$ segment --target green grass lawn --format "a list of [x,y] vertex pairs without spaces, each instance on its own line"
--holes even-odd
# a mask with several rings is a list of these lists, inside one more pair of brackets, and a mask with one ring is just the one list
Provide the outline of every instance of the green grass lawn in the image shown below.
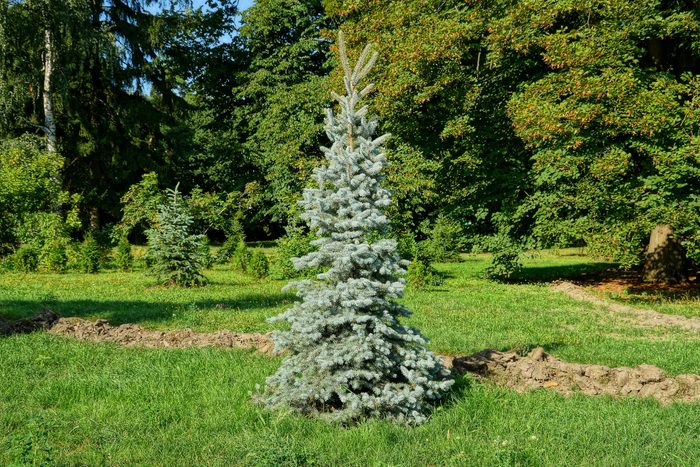
[[[0,338],[0,464],[161,465],[292,465],[296,464],[409,465],[624,465],[695,464],[700,457],[700,405],[661,405],[655,401],[577,395],[567,398],[546,390],[523,394],[464,378],[427,423],[414,429],[376,421],[347,429],[289,414],[267,412],[251,402],[251,394],[278,365],[278,359],[244,351],[212,349],[148,350],[79,342],[42,333]],[[463,262],[437,265],[448,276],[445,285],[426,291],[408,290],[404,302],[415,312],[411,322],[431,339],[430,348],[441,353],[466,354],[486,348],[527,350],[539,345],[561,359],[617,366],[655,364],[671,374],[700,373],[700,342],[695,334],[673,328],[653,329],[634,327],[586,303],[575,301],[550,289],[546,281],[607,267],[573,251],[537,255],[528,261],[520,283],[502,284],[485,281],[480,274],[487,264],[486,256],[465,256]],[[265,319],[287,308],[294,299],[293,294],[279,292],[284,282],[252,279],[221,268],[206,272],[212,284],[193,290],[153,287],[154,280],[140,273],[0,275],[0,318],[28,317],[48,305],[64,316],[107,319],[114,324],[132,322],[148,327],[167,329],[189,327],[198,330],[266,331],[272,329]],[[667,303],[649,302],[643,306],[666,312]]]

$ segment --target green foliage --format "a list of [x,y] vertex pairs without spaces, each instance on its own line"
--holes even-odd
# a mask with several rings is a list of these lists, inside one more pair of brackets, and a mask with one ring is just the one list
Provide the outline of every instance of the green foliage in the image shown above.
[[[236,207],[240,207],[242,196],[238,193],[233,192],[223,196],[215,193],[205,192],[196,186],[187,197],[181,196],[181,201],[185,206],[193,221],[191,231],[205,235],[209,230],[216,230],[225,232],[238,231],[243,232],[240,223],[240,215],[229,215]],[[157,175],[152,172],[144,175],[142,181],[132,186],[122,198],[123,212],[122,219],[114,230],[114,236],[127,235],[135,229],[143,229],[151,227],[157,223],[158,209],[167,199],[167,190],[163,191],[159,187]]]
[[433,262],[447,262],[459,260],[459,252],[461,251],[463,242],[463,232],[460,226],[446,216],[441,214],[437,218],[430,229],[428,237],[425,241],[421,242],[419,246],[421,250],[420,256]]
[[182,200],[177,187],[173,190],[168,190],[168,203],[159,206],[157,224],[146,232],[149,240],[149,249],[147,254],[150,260],[150,270],[162,284],[188,287],[202,285],[206,282],[202,272],[205,260],[202,255],[202,245],[205,237],[201,235],[193,235],[191,231],[193,220]]
[[157,222],[159,206],[165,203],[167,199],[166,194],[159,188],[158,175],[154,172],[144,173],[141,181],[131,186],[121,199],[122,207],[122,216],[120,222],[115,230],[115,235],[123,236],[128,234],[133,230],[138,227],[142,230],[149,228]]
[[68,254],[69,241],[65,238],[57,237],[46,242],[41,251],[40,260],[40,264],[43,269],[49,272],[58,273],[62,273],[66,271],[69,259]]
[[231,259],[233,269],[242,273],[247,273],[249,270],[249,266],[251,259],[251,253],[247,246],[245,242],[241,239],[238,243]]
[[[473,226],[470,235],[493,232],[490,216],[517,201],[520,190],[526,185],[529,156],[514,133],[506,111],[506,101],[526,75],[527,64],[519,60],[498,69],[490,63],[486,41],[491,21],[500,15],[507,2],[466,2],[459,0],[434,1],[414,0],[373,0],[369,2],[335,0],[326,3],[328,14],[338,19],[351,39],[351,47],[357,54],[365,42],[381,44],[382,58],[377,65],[376,92],[371,94],[371,108],[381,116],[384,127],[394,136],[386,155],[392,163],[387,175],[387,187],[396,195],[390,213],[392,223],[398,231],[427,234],[431,224],[442,214]],[[333,80],[340,82],[341,75],[337,72]]]
[[207,269],[211,267],[214,263],[214,258],[211,252],[210,242],[206,236],[202,236],[202,240],[200,244],[198,253],[201,259],[203,268]]
[[194,5],[189,0],[176,0],[157,8],[151,0],[132,0],[128,2],[23,0],[2,3],[4,7],[0,37],[0,136],[36,130],[43,122],[42,101],[44,33],[50,33],[55,57],[52,96],[61,153],[71,160],[61,175],[66,185],[81,193],[89,209],[95,207],[107,216],[117,218],[118,200],[130,185],[137,182],[144,172],[155,170],[171,178],[178,165],[177,154],[186,154],[191,142],[190,131],[180,125],[189,108],[183,96],[188,90],[202,84],[215,58],[230,50],[219,41],[232,34],[235,23],[236,3],[229,1],[213,1],[203,5]]
[[[407,273],[406,275],[409,287],[416,289],[422,289],[432,286],[438,286],[444,284],[444,278],[432,265],[432,263],[438,261],[437,257],[453,259],[457,256],[445,253],[451,249],[437,245],[429,239],[417,242],[413,234],[407,233],[397,237],[397,250],[402,258],[408,262]],[[441,254],[445,256],[438,256]]]
[[234,254],[236,249],[240,242],[245,240],[245,234],[240,220],[242,216],[242,212],[238,211],[230,222],[228,222],[228,227],[226,231],[226,239],[217,253],[215,260],[215,262],[222,264],[230,261]]
[[57,236],[66,236],[81,224],[78,219],[77,206],[80,199],[76,194],[72,196],[61,190],[60,177],[63,160],[59,155],[45,152],[37,139],[26,136],[15,140],[0,141],[0,254],[7,251],[13,244],[23,244],[32,243],[37,249],[41,249],[46,241]]
[[237,128],[249,135],[245,140],[244,147],[250,158],[261,173],[264,189],[256,200],[259,207],[257,217],[265,216],[282,223],[294,217],[297,211],[298,194],[309,180],[313,169],[319,162],[316,149],[324,140],[322,109],[330,104],[327,86],[329,41],[322,38],[322,29],[331,26],[330,20],[324,14],[323,2],[319,0],[262,0],[256,2],[242,14],[240,34],[251,60],[243,74],[244,82],[235,90],[246,102],[238,111]]
[[37,271],[39,263],[39,254],[35,247],[31,245],[21,245],[16,251],[13,256],[13,266],[16,271],[28,273]]
[[660,2],[632,3],[620,0],[589,4],[539,1],[514,3],[494,24],[489,41],[496,57],[501,61],[514,57],[536,64],[541,71],[509,98],[508,113],[516,133],[532,156],[531,176],[533,187],[511,220],[512,224],[528,223],[537,246],[562,246],[583,241],[595,251],[605,251],[628,266],[639,264],[652,226],[660,223],[697,225],[699,213],[687,208],[700,193],[700,161],[697,157],[698,108],[700,104],[697,77],[692,76],[698,69],[698,35],[689,31],[700,31],[700,15],[688,4],[680,3],[671,8]]
[[507,280],[522,269],[522,247],[506,235],[500,233],[490,237],[487,241],[487,250],[492,252],[493,256],[490,265],[486,268],[484,273],[487,278],[497,280]]
[[215,258],[215,262],[222,264],[227,262],[231,260],[239,243],[241,242],[242,238],[240,235],[235,235],[231,236],[228,236],[217,253]]
[[303,276],[308,277],[312,277],[321,272],[320,270],[311,268],[310,269],[298,270],[295,266],[292,259],[301,257],[315,250],[311,243],[316,237],[311,233],[298,226],[288,225],[286,235],[278,240],[277,256],[272,267],[272,275],[277,279],[291,279]]
[[36,212],[25,215],[22,221],[15,230],[15,237],[24,244],[32,245],[39,253],[40,268],[49,272],[64,272],[68,268],[70,251],[72,244],[70,234],[78,224],[71,220],[75,210],[64,214],[53,212]]
[[250,257],[247,267],[247,269],[252,276],[258,279],[262,279],[268,276],[269,268],[269,262],[266,255],[260,251],[255,251]]
[[103,266],[105,253],[102,247],[92,233],[88,233],[85,237],[80,247],[80,269],[86,273],[98,273]]
[[415,259],[408,264],[407,275],[408,285],[413,288],[419,290],[434,286],[439,286],[444,284],[444,277],[427,262],[425,260]]
[[115,265],[118,270],[126,272],[131,270],[133,265],[133,258],[131,244],[126,236],[119,237],[120,238],[115,251],[114,258]]

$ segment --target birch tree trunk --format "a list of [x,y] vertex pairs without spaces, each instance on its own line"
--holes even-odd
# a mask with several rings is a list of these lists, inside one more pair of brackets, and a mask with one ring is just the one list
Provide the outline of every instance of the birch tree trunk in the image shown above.
[[47,141],[47,150],[52,153],[57,151],[56,125],[53,110],[51,88],[51,84],[53,72],[53,44],[50,30],[47,27],[44,32],[44,71],[43,94],[43,107],[45,120],[44,124]]

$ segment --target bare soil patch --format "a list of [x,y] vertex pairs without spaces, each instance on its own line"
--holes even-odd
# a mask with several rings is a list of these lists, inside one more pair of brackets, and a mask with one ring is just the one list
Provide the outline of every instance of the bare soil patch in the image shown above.
[[513,352],[501,352],[493,350],[485,350],[469,356],[453,357],[444,357],[445,362],[457,374],[470,373],[523,393],[538,388],[547,388],[566,395],[579,391],[588,395],[608,395],[616,397],[652,397],[664,404],[675,402],[700,402],[700,376],[688,374],[669,377],[658,367],[650,365],[642,365],[632,368],[623,367],[615,368],[600,365],[571,363],[563,361],[545,353],[542,348],[537,348],[528,355],[523,357]]
[[163,348],[181,348],[213,346],[227,348],[252,348],[264,353],[272,353],[273,345],[268,334],[252,333],[238,333],[227,330],[223,330],[210,333],[196,332],[188,328],[169,331],[152,330],[133,324],[125,324],[118,326],[112,326],[105,320],[90,321],[77,318],[59,318],[48,331],[52,334],[76,338],[83,341],[102,342],[112,342],[128,347]]
[[570,297],[580,301],[585,301],[604,308],[615,314],[619,314],[623,320],[627,321],[640,326],[652,327],[661,326],[674,326],[688,330],[700,330],[700,318],[688,317],[661,313],[654,310],[638,308],[622,304],[610,302],[603,299],[583,287],[568,281],[559,281],[552,284],[554,290],[564,293]]

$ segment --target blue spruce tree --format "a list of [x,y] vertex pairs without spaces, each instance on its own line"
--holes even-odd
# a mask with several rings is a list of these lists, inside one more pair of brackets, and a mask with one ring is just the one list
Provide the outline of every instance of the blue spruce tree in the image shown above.
[[367,45],[353,69],[349,64],[341,32],[339,39],[340,57],[344,72],[345,96],[332,93],[341,108],[337,116],[329,108],[326,118],[326,132],[332,144],[330,148],[321,148],[328,162],[314,171],[314,178],[319,188],[305,190],[301,204],[304,209],[302,217],[319,238],[313,242],[318,250],[294,260],[296,268],[320,268],[326,272],[317,275],[317,280],[305,280],[292,283],[302,301],[271,321],[288,321],[288,330],[278,332],[273,336],[277,349],[288,352],[276,374],[268,378],[263,400],[269,408],[290,408],[298,412],[348,424],[368,417],[380,417],[414,425],[424,421],[434,401],[443,396],[453,382],[439,358],[424,348],[426,340],[415,330],[401,324],[398,318],[410,316],[410,311],[393,300],[403,296],[404,280],[399,276],[405,272],[394,240],[386,238],[390,226],[384,210],[391,203],[390,193],[381,186],[383,169],[388,164],[381,147],[390,135],[374,138],[378,121],[367,117],[368,109],[358,103],[372,90],[372,85],[359,87],[378,57]]

